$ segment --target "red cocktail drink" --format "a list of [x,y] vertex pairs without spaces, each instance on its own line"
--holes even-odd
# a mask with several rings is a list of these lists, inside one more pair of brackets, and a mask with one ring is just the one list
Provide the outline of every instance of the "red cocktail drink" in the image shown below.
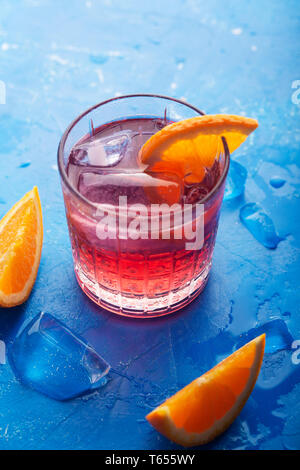
[[139,152],[144,143],[153,135],[171,122],[203,114],[189,105],[169,98],[140,95],[114,99],[93,108],[84,114],[70,126],[64,135],[59,148],[59,164],[73,254],[76,277],[83,291],[97,304],[118,314],[139,317],[152,317],[168,314],[187,304],[203,290],[209,274],[229,160],[229,154],[224,140],[224,148],[201,182],[197,184],[189,182],[170,171],[155,172],[139,161]]

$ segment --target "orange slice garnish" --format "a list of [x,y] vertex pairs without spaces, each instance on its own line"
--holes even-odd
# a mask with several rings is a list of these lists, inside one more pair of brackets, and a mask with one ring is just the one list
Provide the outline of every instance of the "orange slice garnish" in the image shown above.
[[212,369],[186,386],[146,416],[147,419],[154,428],[171,440],[183,446],[193,446],[205,444],[216,437],[227,429],[243,408],[256,382],[262,363],[265,344],[265,333],[248,343],[221,362]]
[[23,303],[29,296],[35,281],[40,261],[42,246],[43,234],[42,213],[39,195],[36,186],[31,191],[26,194],[20,201],[16,203],[0,222],[0,307],[12,307]]
[[211,168],[214,163],[224,151],[222,137],[225,137],[230,153],[236,149],[244,142],[248,135],[258,127],[258,122],[253,119],[240,116],[219,114],[221,115],[206,115],[192,118],[176,122],[168,125],[152,136],[144,144],[139,153],[139,159],[142,163],[147,165],[148,170],[162,172],[172,172],[184,179],[186,183],[198,183],[202,181],[206,172],[205,168]]

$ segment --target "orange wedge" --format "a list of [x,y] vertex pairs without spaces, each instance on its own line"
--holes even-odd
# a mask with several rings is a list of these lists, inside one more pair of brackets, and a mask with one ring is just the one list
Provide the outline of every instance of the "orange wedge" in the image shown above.
[[31,191],[24,195],[22,199],[16,203],[0,222],[0,307],[12,307],[23,303],[29,296],[35,281],[40,261],[42,246],[43,235],[42,214],[40,200],[37,187],[34,187]]
[[221,138],[225,137],[230,153],[236,149],[244,142],[248,135],[258,127],[258,122],[253,119],[240,116],[219,114],[221,115],[206,115],[192,118],[176,122],[168,125],[155,134],[144,144],[139,153],[139,158],[142,163],[148,165],[148,169],[152,171],[165,172],[172,172],[185,179],[186,183],[198,183],[202,181],[205,175],[205,168],[211,168],[215,161],[224,150],[223,143]]
[[145,417],[155,429],[171,440],[183,446],[193,446],[205,444],[216,437],[227,429],[243,408],[256,382],[262,363],[265,344],[265,333],[245,345],[217,365],[212,369],[186,386]]

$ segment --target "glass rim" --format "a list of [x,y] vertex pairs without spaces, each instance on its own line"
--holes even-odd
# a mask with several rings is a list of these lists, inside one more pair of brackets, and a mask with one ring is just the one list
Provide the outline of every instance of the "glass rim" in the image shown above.
[[[75,118],[69,125],[64,132],[60,140],[57,152],[57,161],[59,173],[62,180],[71,193],[87,206],[93,209],[97,208],[99,204],[90,201],[81,194],[71,183],[69,179],[63,162],[65,145],[70,132],[81,120],[84,117],[96,109],[108,103],[122,99],[143,97],[148,98],[158,98],[167,100],[178,103],[193,110],[201,116],[206,115],[203,111],[185,101],[164,95],[154,94],[143,94],[131,94],[114,97],[96,104],[87,109]],[[203,204],[213,197],[214,195],[222,185],[227,175],[229,167],[230,155],[229,149],[225,137],[221,136],[224,149],[225,163],[222,174],[215,185],[205,197],[193,204],[193,206],[200,203]]]

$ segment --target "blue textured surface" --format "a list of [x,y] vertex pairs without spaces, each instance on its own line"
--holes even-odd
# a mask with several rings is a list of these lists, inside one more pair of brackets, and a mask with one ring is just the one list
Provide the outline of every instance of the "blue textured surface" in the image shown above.
[[[292,103],[292,82],[300,78],[299,38],[300,14],[297,1],[260,0],[251,2],[179,0],[165,1],[77,0],[70,2],[43,0],[0,0],[0,78],[7,86],[7,104],[0,106],[0,217],[34,184],[38,185],[43,205],[45,236],[39,275],[30,299],[22,307],[0,311],[0,449],[102,449],[175,449],[174,445],[155,432],[144,419],[146,413],[168,396],[205,371],[257,333],[267,331],[267,350],[260,377],[253,393],[239,417],[225,434],[205,448],[220,449],[294,449],[300,447],[300,365],[292,362],[292,341],[300,338],[299,301],[299,182],[299,105]],[[60,136],[69,122],[88,106],[115,95],[136,92],[151,92],[183,97],[208,113],[227,112],[258,118],[260,127],[234,156],[248,171],[244,196],[223,204],[211,278],[203,294],[184,310],[168,318],[144,321],[119,318],[94,306],[81,292],[75,281],[56,161],[56,150]],[[16,380],[3,354],[4,342],[9,343],[24,320],[32,318],[41,310],[49,311],[92,344],[124,377],[113,376],[106,386],[90,396],[63,403],[54,401],[23,386]],[[275,250],[269,250],[256,241],[239,220],[239,210],[245,203],[257,202],[273,220],[278,235],[283,239]],[[286,181],[282,187],[275,188],[269,183],[272,176]]]

